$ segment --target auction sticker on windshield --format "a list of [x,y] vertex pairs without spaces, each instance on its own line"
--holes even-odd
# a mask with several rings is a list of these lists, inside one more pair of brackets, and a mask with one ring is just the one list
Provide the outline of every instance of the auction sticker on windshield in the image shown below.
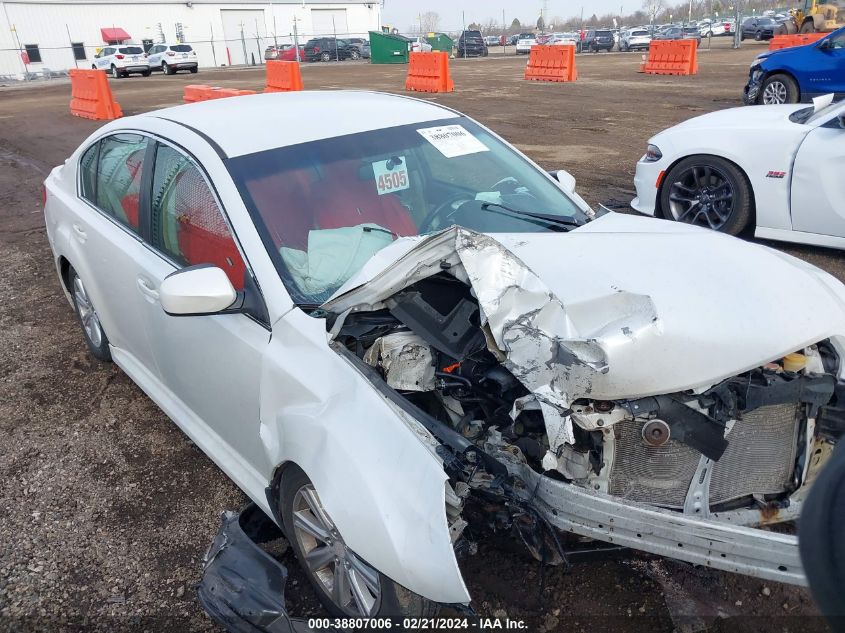
[[372,163],[374,175],[376,182],[378,195],[383,195],[394,192],[408,189],[410,185],[405,157],[393,157],[388,160],[375,162]]
[[447,158],[452,158],[482,152],[490,150],[482,142],[475,137],[461,125],[450,125],[416,130]]

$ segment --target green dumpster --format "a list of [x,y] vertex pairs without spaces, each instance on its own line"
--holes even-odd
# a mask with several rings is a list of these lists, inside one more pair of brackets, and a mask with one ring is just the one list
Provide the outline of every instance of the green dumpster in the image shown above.
[[453,50],[454,42],[448,35],[441,33],[430,33],[426,38],[427,42],[432,46],[434,51],[440,51],[447,52],[451,57]]
[[388,34],[370,31],[371,63],[376,64],[400,64],[408,63],[409,59],[409,40],[401,35]]

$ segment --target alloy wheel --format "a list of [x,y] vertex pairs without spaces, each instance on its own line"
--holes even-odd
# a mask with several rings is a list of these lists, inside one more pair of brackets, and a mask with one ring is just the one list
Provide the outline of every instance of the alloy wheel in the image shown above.
[[677,180],[670,185],[669,198],[670,212],[676,221],[698,225],[717,230],[721,229],[728,221],[733,211],[735,201],[733,187],[725,174],[718,169],[708,165],[695,165],[682,172]]
[[788,91],[786,85],[780,81],[775,80],[768,83],[763,92],[763,104],[768,105],[785,104],[787,101]]
[[345,613],[352,616],[368,616],[377,612],[380,605],[381,591],[378,572],[364,562],[348,548],[320,502],[317,492],[311,484],[305,484],[295,494],[293,500],[293,523],[295,535],[308,571],[331,599],[333,603]]
[[78,276],[74,279],[73,288],[73,292],[76,308],[85,333],[92,345],[98,348],[102,345],[103,339],[103,331],[97,314],[88,296],[82,281]]

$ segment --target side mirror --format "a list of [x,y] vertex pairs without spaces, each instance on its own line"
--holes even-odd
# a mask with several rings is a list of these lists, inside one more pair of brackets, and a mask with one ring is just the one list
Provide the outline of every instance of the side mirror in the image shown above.
[[552,177],[559,182],[564,191],[571,194],[575,193],[576,185],[576,180],[574,176],[567,171],[563,169],[549,172]]
[[190,316],[216,314],[222,312],[231,307],[237,298],[237,294],[225,272],[219,268],[205,263],[176,271],[165,278],[158,289],[162,307],[167,314],[178,316]]

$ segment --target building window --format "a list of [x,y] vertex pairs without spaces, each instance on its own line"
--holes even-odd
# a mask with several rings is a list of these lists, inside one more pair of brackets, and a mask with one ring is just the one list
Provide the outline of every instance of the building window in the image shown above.
[[24,48],[27,54],[30,63],[38,63],[42,62],[42,60],[39,48],[37,44],[25,44]]
[[84,44],[85,43],[81,43],[71,43],[74,57],[75,60],[87,60]]

